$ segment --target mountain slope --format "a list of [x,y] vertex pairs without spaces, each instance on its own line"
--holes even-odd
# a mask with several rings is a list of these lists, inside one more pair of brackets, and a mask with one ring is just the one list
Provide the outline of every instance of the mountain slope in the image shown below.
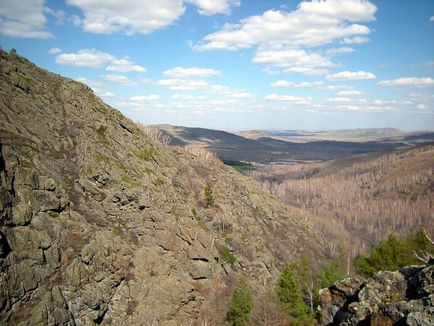
[[[214,324],[220,322],[225,300],[236,278],[243,273],[258,293],[268,281],[274,279],[283,263],[303,254],[310,255],[319,261],[325,257],[324,242],[298,212],[266,194],[255,182],[218,163],[190,154],[182,149],[165,147],[152,141],[131,121],[104,103],[85,85],[44,71],[18,55],[0,51],[0,277],[0,324],[38,325],[53,324],[175,325],[188,324],[197,320]],[[214,203],[208,206],[203,191],[208,186],[211,190]]]
[[306,142],[293,142],[283,138],[282,139],[273,133],[262,132],[262,137],[260,132],[255,132],[256,137],[253,139],[229,133],[224,131],[199,128],[180,127],[165,125],[150,126],[160,130],[172,138],[170,144],[175,146],[196,145],[207,148],[215,152],[224,160],[235,160],[266,163],[275,162],[284,162],[290,160],[328,160],[351,155],[379,151],[385,151],[407,145],[399,141],[391,141],[387,142],[377,141],[360,142],[348,141],[324,140],[317,140]]
[[423,144],[410,148],[382,153],[369,153],[320,163],[291,166],[263,166],[248,174],[267,189],[288,204],[299,207],[313,214],[319,214],[328,221],[325,225],[332,225],[337,229],[346,229],[351,236],[348,243],[357,252],[370,247],[391,233],[406,235],[423,227],[432,235],[434,231],[433,207],[434,201],[434,145]]

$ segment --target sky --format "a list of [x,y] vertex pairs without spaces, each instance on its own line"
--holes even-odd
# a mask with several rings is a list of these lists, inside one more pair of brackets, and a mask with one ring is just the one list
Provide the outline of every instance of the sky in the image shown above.
[[135,121],[145,124],[166,124],[227,130],[231,131],[257,129],[291,130],[295,129],[314,130],[393,127],[408,131],[417,130],[434,130],[434,0],[306,0],[302,1],[254,0],[70,0],[62,1],[26,0],[16,1],[0,0],[0,46],[8,52],[11,48],[43,68],[87,84],[107,103]]

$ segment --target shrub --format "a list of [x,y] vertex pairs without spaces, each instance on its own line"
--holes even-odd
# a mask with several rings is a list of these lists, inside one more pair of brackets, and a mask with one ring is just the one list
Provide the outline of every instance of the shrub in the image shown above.
[[96,133],[97,133],[100,140],[100,141],[105,142],[107,142],[105,132],[106,134],[107,126],[100,126],[97,130],[96,128]]
[[301,322],[309,319],[309,315],[307,305],[304,303],[303,298],[301,286],[297,279],[292,265],[285,265],[285,266],[279,278],[277,283],[276,290],[277,296],[281,304],[283,310],[287,316],[294,319],[294,323]]
[[229,303],[228,309],[226,315],[226,319],[229,324],[235,326],[240,326],[245,325],[249,322],[250,318],[251,311],[253,306],[253,301],[245,279],[242,277],[235,288]]
[[231,265],[235,263],[236,259],[236,258],[229,249],[230,248],[224,247],[220,252],[220,258],[224,261],[231,264]]
[[368,255],[359,255],[355,258],[354,263],[357,272],[366,275],[371,275],[381,270],[396,270],[404,266],[420,263],[415,254],[422,252],[428,254],[433,254],[434,251],[431,243],[427,237],[425,232],[422,228],[421,230],[407,238],[400,237],[393,234],[389,235],[386,239],[380,242],[377,247],[372,250]]
[[207,182],[204,189],[205,200],[206,202],[206,206],[209,207],[214,204],[215,201],[213,196],[213,192],[209,183]]

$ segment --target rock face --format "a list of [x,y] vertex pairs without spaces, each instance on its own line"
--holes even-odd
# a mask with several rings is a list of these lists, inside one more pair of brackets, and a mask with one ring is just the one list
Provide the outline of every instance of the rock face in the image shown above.
[[430,264],[426,266],[416,266],[406,267],[394,272],[379,272],[369,279],[365,280],[359,277],[350,278],[337,282],[329,288],[320,291],[320,308],[318,321],[320,325],[430,325],[434,325],[434,265]]
[[[224,305],[219,304],[233,281],[241,274],[245,275],[254,288],[260,291],[262,285],[275,278],[281,264],[308,252],[318,258],[324,257],[324,243],[298,213],[269,196],[253,181],[222,165],[188,153],[180,148],[169,148],[151,141],[132,121],[104,103],[85,85],[44,71],[18,55],[0,51],[0,325],[91,325],[95,324],[132,325],[176,325],[200,323],[216,324],[214,317]],[[203,191],[206,184],[211,185],[214,202],[211,206],[206,204]]]

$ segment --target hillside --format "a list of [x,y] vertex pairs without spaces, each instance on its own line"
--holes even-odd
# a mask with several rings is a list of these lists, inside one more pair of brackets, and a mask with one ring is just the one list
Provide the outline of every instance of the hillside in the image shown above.
[[266,166],[250,172],[250,176],[263,184],[264,188],[287,203],[299,207],[309,213],[323,216],[325,220],[317,224],[318,228],[333,228],[347,231],[351,238],[347,239],[348,246],[353,249],[353,254],[367,249],[392,232],[405,235],[423,226],[430,234],[434,233],[433,205],[434,181],[434,145],[421,145],[411,149],[397,150],[386,153],[370,153],[321,163],[290,166]]
[[[158,125],[150,127],[160,130],[165,134],[171,137],[170,145],[179,146],[192,145],[201,146],[217,153],[222,160],[233,160],[264,163],[283,163],[294,160],[328,160],[357,154],[390,150],[408,145],[400,140],[394,141],[379,141],[377,136],[374,141],[367,141],[363,142],[357,141],[328,140],[327,138],[302,142],[289,140],[277,133],[272,133],[255,131],[249,134],[255,134],[255,138],[248,138],[223,131],[200,128],[177,127],[166,125]],[[293,135],[299,135],[296,131]],[[382,134],[386,134],[385,130]]]
[[179,325],[193,322],[221,324],[229,294],[240,275],[245,275],[257,299],[267,282],[274,280],[283,263],[304,255],[312,257],[318,262],[326,258],[325,243],[297,210],[286,206],[266,193],[257,183],[214,160],[194,155],[183,149],[163,146],[147,137],[142,130],[116,110],[105,104],[85,85],[40,69],[19,55],[2,51],[0,55],[1,76],[0,83],[0,324],[21,325],[48,324]]

